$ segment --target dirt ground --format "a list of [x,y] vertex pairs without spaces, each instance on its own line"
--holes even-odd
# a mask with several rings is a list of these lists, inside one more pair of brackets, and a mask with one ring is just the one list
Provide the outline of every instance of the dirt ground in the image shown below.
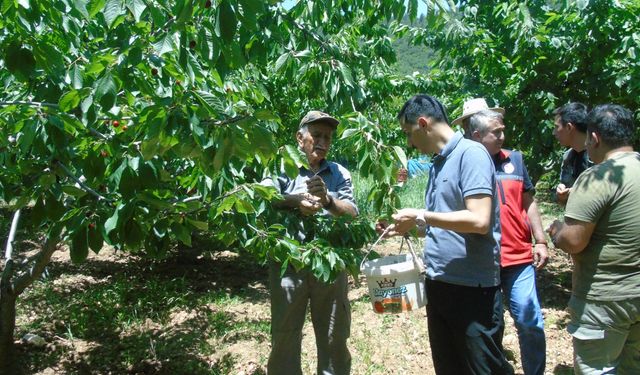
[[[171,308],[168,322],[162,323],[150,318],[117,332],[118,344],[113,338],[64,336],[65,326],[54,316],[36,332],[48,341],[44,349],[35,349],[20,343],[26,372],[46,375],[67,373],[94,374],[141,373],[148,374],[191,373],[169,365],[170,361],[195,361],[210,374],[264,374],[270,346],[268,328],[262,331],[251,328],[258,324],[268,325],[270,313],[265,269],[233,252],[218,252],[208,256],[196,255],[168,261],[151,269],[146,261],[133,260],[130,256],[105,249],[98,255],[93,254],[87,263],[79,266],[71,265],[66,252],[57,252],[49,269],[54,278],[53,289],[61,293],[82,292],[98,285],[108,284],[115,273],[138,268],[137,272],[157,272],[169,278],[173,275],[188,277],[188,287],[201,294],[224,292],[231,296],[241,290],[243,298],[235,298],[233,304],[207,303],[188,309]],[[349,344],[353,359],[352,373],[357,375],[372,374],[434,374],[424,310],[398,314],[376,314],[371,306],[364,276],[360,275],[358,282],[351,280],[352,329]],[[568,315],[565,309],[569,298],[571,266],[570,259],[561,252],[552,250],[549,264],[538,276],[538,288],[544,313],[547,342],[546,374],[573,374],[571,337],[566,331]],[[205,335],[206,348],[201,351],[190,349],[185,353],[169,358],[154,350],[154,343],[165,337],[175,337],[179,334]],[[108,362],[106,353],[122,350],[123,342],[144,346],[148,357],[124,369]],[[508,357],[518,374],[522,373],[517,336],[507,311],[504,344]],[[303,374],[315,374],[315,347],[312,325],[306,321],[303,339]],[[46,304],[31,303],[19,310],[17,338],[26,333],[20,327],[45,314],[53,314]],[[224,313],[228,320],[225,324],[241,327],[216,336],[212,330],[210,315]],[[383,254],[397,253],[399,242],[382,243],[378,251]],[[146,337],[143,343],[127,339],[137,335]]]

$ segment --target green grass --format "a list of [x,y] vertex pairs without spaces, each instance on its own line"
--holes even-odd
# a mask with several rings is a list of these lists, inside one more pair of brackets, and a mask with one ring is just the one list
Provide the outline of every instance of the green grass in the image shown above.
[[[268,342],[270,323],[267,316],[244,317],[233,310],[238,304],[260,300],[263,296],[225,276],[228,283],[219,287],[212,286],[222,278],[221,268],[238,267],[229,272],[234,275],[244,271],[245,264],[252,266],[252,274],[257,277],[264,277],[249,260],[240,259],[237,263],[216,267],[214,263],[181,264],[179,254],[170,263],[174,266],[154,269],[145,261],[133,261],[122,266],[107,262],[88,262],[78,266],[63,266],[62,274],[74,274],[73,278],[55,276],[38,282],[18,301],[18,316],[31,316],[31,320],[18,322],[17,338],[30,331],[49,337],[48,341],[55,342],[54,336],[73,343],[82,340],[98,345],[83,354],[82,362],[64,364],[66,373],[83,373],[83,369],[77,367],[85,364],[98,373],[110,372],[121,373],[134,372],[208,374],[226,374],[233,371],[233,358],[222,358],[213,366],[203,359],[219,352],[218,342],[230,343],[248,340]],[[32,354],[24,366],[35,372],[60,363],[65,356],[66,348]]]
[[[399,208],[423,208],[425,204],[424,196],[426,187],[428,180],[428,176],[424,175],[415,178],[411,178],[402,186],[396,188],[401,203]],[[370,191],[374,185],[372,177],[362,178],[359,173],[355,172],[351,175],[354,189],[354,197],[358,206],[359,210],[362,215],[374,216],[372,205],[368,198]]]

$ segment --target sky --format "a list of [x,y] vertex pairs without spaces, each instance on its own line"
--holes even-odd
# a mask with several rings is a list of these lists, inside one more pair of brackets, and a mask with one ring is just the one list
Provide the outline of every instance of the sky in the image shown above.
[[[427,9],[426,5],[423,1],[419,0],[418,3],[418,16],[426,13]],[[283,1],[283,7],[287,9],[291,8],[294,4],[295,4],[300,0],[287,0]]]

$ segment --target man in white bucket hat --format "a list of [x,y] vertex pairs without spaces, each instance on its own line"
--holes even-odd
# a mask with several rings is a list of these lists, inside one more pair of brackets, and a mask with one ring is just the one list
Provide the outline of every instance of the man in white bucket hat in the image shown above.
[[[536,269],[540,270],[547,262],[548,256],[546,239],[537,205],[534,197],[535,191],[524,162],[522,152],[502,148],[505,139],[503,115],[504,111],[495,111],[488,108],[473,114],[465,119],[467,123],[466,132],[469,138],[482,144],[493,158],[497,182],[502,234],[501,243],[501,287],[518,333],[523,371],[525,375],[544,375],[546,357],[545,352],[546,348],[543,317],[536,291]],[[480,100],[475,99],[465,102],[466,109],[468,102]],[[535,239],[535,245],[532,244],[532,235]]]
[[462,127],[465,133],[465,138],[470,138],[468,131],[468,121],[470,117],[479,112],[485,110],[489,110],[500,113],[503,115],[505,114],[505,109],[498,107],[489,107],[485,99],[483,98],[473,98],[475,99],[466,100],[463,105],[463,112],[461,116],[452,121],[452,125],[457,125]]

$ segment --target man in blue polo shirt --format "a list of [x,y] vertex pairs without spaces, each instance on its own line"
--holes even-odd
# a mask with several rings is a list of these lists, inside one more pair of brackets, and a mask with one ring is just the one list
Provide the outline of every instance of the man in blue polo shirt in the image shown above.
[[402,235],[417,226],[419,232],[426,234],[424,257],[427,270],[426,290],[428,302],[427,309],[428,331],[436,374],[513,374],[513,369],[504,356],[501,342],[504,327],[500,286],[500,232],[493,163],[487,151],[481,144],[463,138],[463,134],[450,128],[445,110],[439,101],[427,95],[416,95],[405,103],[397,117],[410,145],[425,154],[434,154],[426,194],[426,209],[407,208],[398,211],[393,217],[395,222],[389,230],[388,235]]

